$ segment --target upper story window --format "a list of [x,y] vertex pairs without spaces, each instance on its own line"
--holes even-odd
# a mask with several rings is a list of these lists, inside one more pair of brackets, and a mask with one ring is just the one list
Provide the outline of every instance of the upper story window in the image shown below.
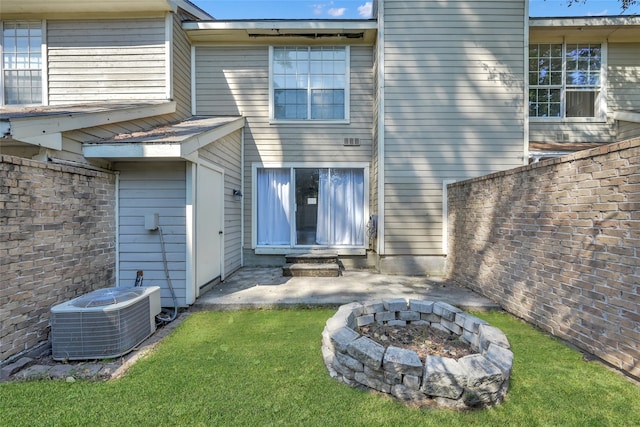
[[547,43],[543,44],[531,44],[529,50],[529,117],[548,118],[600,118],[604,112],[602,91],[603,83],[603,48],[601,44],[578,43]]
[[271,47],[271,119],[279,121],[294,121],[305,120],[328,121],[344,121],[348,119],[349,53],[349,47],[323,47]]
[[42,24],[38,21],[4,21],[2,25],[1,49],[2,53],[2,69],[3,105],[42,104]]

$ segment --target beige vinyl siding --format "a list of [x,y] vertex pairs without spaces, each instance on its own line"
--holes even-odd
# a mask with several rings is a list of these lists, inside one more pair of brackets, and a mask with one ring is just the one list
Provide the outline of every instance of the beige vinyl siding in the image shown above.
[[629,122],[623,121],[619,121],[617,125],[618,133],[618,140],[621,141],[640,137],[640,123]]
[[[197,46],[196,51],[196,106],[198,115],[244,115],[248,121],[245,136],[245,186],[243,190],[245,202],[245,246],[249,248],[251,236],[251,176],[253,163],[287,162],[371,162],[373,115],[373,48],[369,46],[352,46],[350,50],[350,107],[350,124],[324,124],[305,122],[298,124],[269,124],[269,51],[267,46],[247,47],[238,46],[228,47]],[[361,145],[356,147],[344,147],[344,139],[348,138],[360,138]]]
[[612,143],[616,141],[616,130],[614,122],[611,117],[611,111],[609,107],[608,122],[573,122],[569,121],[559,122],[530,122],[530,134],[529,138],[531,142],[569,142],[573,143],[592,142]]
[[233,195],[233,190],[241,190],[241,157],[242,131],[239,130],[199,150],[199,157],[224,168],[224,253],[225,261],[224,270],[226,277],[241,267],[241,214],[242,200],[237,200]]
[[89,20],[47,21],[48,69],[49,104],[80,103],[119,100],[157,100],[166,98],[165,87],[166,83],[165,66],[165,23],[163,19],[133,19],[129,20]]
[[[608,45],[609,53],[608,74],[609,78],[608,100],[609,115],[616,111],[627,111],[632,110],[636,112],[640,110],[640,43],[611,43]],[[617,134],[615,139],[619,141],[640,136],[640,123],[618,122],[616,128]]]
[[160,226],[164,234],[170,278],[180,305],[185,306],[186,276],[186,171],[184,162],[117,163],[114,168],[120,172],[119,191],[119,230],[119,286],[133,286],[137,270],[144,270],[144,285],[151,286],[156,285],[162,288],[162,305],[172,307],[173,303],[164,270],[159,232],[144,230],[144,215],[158,213]]
[[385,137],[385,255],[429,256],[442,254],[442,184],[445,179],[462,179],[523,165],[524,85],[524,3],[507,0],[468,2],[404,1],[384,0],[385,107],[384,115]]
[[178,16],[174,14],[173,27],[173,97],[177,104],[177,109],[176,113],[182,118],[190,117],[191,113],[191,46],[187,37],[183,30]]

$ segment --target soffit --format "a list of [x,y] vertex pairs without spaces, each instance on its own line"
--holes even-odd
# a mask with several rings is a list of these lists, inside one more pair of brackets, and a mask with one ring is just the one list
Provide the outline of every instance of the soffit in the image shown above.
[[530,41],[560,41],[564,38],[568,41],[607,41],[611,43],[631,43],[640,42],[640,17],[632,16],[621,16],[619,17],[596,17],[562,18],[532,18],[529,25]]
[[183,27],[193,44],[222,43],[259,44],[290,44],[294,43],[315,44],[349,44],[374,45],[377,32],[377,22],[373,20],[254,20],[250,21],[242,20],[218,20],[214,21],[188,22],[183,23]]
[[167,0],[109,0],[84,2],[80,1],[58,0],[1,0],[0,11],[4,20],[15,15],[16,17],[33,15],[34,16],[68,15],[92,13],[93,14],[121,14],[147,12],[167,12],[171,11],[171,6]]

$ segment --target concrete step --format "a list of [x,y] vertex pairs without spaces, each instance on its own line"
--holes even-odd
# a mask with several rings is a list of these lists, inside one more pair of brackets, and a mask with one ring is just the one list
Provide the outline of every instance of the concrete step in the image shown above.
[[317,264],[334,263],[338,263],[338,257],[337,253],[327,252],[310,252],[312,253],[294,254],[290,254],[285,256],[286,263],[293,264]]
[[340,277],[340,268],[338,262],[333,262],[331,263],[287,263],[282,268],[283,276],[288,277]]

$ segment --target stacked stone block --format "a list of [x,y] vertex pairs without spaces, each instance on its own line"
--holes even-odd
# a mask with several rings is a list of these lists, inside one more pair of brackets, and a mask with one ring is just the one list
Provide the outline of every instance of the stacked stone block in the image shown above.
[[0,291],[0,366],[25,351],[47,341],[49,329],[49,313],[52,306],[92,290],[113,285],[115,266],[115,176],[109,173],[0,155]]
[[635,376],[640,378],[640,261],[640,138],[579,152],[568,156],[448,185],[448,242],[447,271],[451,279],[488,297],[510,312]]
[[[442,406],[462,408],[494,406],[502,401],[507,392],[513,357],[507,337],[498,329],[448,303],[419,300],[390,299],[343,305],[326,323],[322,336],[322,349],[324,361],[331,376],[349,385],[367,387],[393,396],[401,400],[421,404],[433,399]],[[428,356],[424,365],[415,351],[393,346],[386,347],[359,333],[359,327],[371,324],[403,326],[422,325],[445,331],[458,336],[469,344],[477,353],[457,360],[443,357]]]

